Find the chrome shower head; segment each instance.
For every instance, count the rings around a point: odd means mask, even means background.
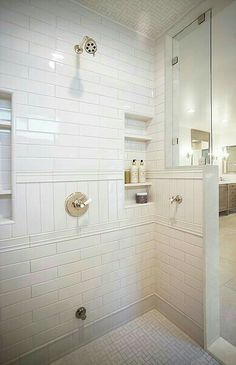
[[[87,38],[86,43],[85,41],[84,48],[87,53],[89,53],[95,55],[95,54],[97,50],[97,45],[94,39],[90,38]]]
[[[94,57],[97,50],[97,45],[94,39],[91,38],[87,36],[85,36],[82,41],[81,44],[77,45],[74,46],[74,49],[77,54],[82,54],[84,49],[85,49],[86,52],[90,54],[93,54]]]

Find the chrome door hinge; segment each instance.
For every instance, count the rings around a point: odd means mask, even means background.
[[[178,145],[179,143],[179,138],[178,137],[176,138],[172,138],[172,145]]]
[[[205,13],[201,14],[198,18],[198,23],[199,25],[205,21]]]
[[[172,58],[172,66],[173,66],[179,62],[179,60],[178,56],[176,56]]]

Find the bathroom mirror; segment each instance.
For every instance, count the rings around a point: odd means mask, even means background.
[[[223,167],[223,173],[228,173],[228,174],[232,173],[236,173],[236,145],[232,145],[234,146],[225,146],[223,149],[222,161]]]
[[[209,132],[195,129],[191,129],[191,144],[192,150],[188,157],[191,159],[191,165],[202,165],[209,164],[210,162],[210,134]]]

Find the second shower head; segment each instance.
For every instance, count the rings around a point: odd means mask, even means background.
[[[97,45],[94,39],[88,36],[85,36],[80,44],[74,46],[74,49],[77,54],[82,54],[84,49],[87,53],[92,54],[93,54],[94,57],[97,50]]]

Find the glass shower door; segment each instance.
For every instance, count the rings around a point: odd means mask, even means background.
[[[172,138],[172,163],[173,167],[180,166],[201,165],[210,163],[211,141],[211,13],[208,11],[202,15],[176,35],[172,40]]]

